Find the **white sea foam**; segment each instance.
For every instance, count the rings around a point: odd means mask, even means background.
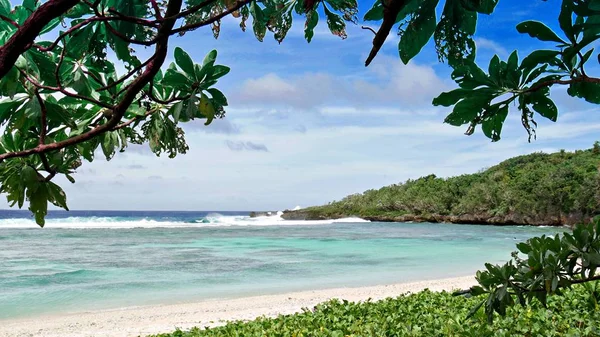
[[[103,217],[72,217],[56,219],[51,218],[46,220],[45,228],[73,228],[77,229],[94,228],[118,228],[122,229],[141,228],[166,228],[189,227],[207,227],[256,226],[289,226],[322,225],[337,223],[348,223],[369,222],[359,218],[348,218],[332,220],[284,220],[281,216],[283,212],[278,212],[277,215],[256,217],[252,218],[248,216],[236,215],[224,215],[217,213],[210,213],[206,217],[197,219],[193,222],[175,221],[166,221],[149,219],[129,220],[121,218]],[[0,219],[0,229],[5,228],[39,228],[32,219],[22,218],[14,218],[12,219]]]

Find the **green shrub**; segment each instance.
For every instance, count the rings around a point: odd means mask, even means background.
[[[157,335],[156,337],[215,337],[219,336],[262,337],[309,337],[329,336],[333,337],[394,336],[470,336],[477,337],[492,336],[496,337],[511,336],[600,336],[600,311],[590,305],[590,296],[588,287],[578,285],[560,295],[548,297],[547,309],[537,302],[527,307],[518,306],[508,307],[505,317],[498,317],[492,324],[488,324],[486,315],[480,310],[471,319],[465,320],[472,307],[477,303],[476,299],[453,295],[447,292],[436,293],[427,290],[414,294],[404,295],[375,302],[370,301],[357,303],[334,300],[318,305],[314,309],[291,315],[282,315],[275,318],[261,318],[248,322],[230,322],[224,326],[204,329],[195,328],[188,332],[178,331],[168,334]]]

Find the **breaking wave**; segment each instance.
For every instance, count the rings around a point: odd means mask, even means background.
[[[277,215],[256,217],[252,218],[246,215],[225,215],[218,213],[210,213],[203,217],[200,217],[194,220],[184,219],[154,219],[150,217],[138,219],[134,219],[127,217],[79,217],[51,218],[46,220],[46,228],[150,228],[204,227],[258,226],[291,226],[314,225],[323,225],[337,223],[346,223],[367,222],[369,221],[358,218],[348,218],[332,220],[284,220],[281,216],[282,212],[278,212]],[[5,228],[38,228],[34,220],[26,218],[11,218],[9,219],[0,219],[0,229]]]

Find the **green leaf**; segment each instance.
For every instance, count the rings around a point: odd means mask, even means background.
[[[214,118],[215,113],[215,109],[212,103],[208,97],[203,93],[201,93],[201,96],[198,108],[201,115],[201,116],[206,118],[207,120],[204,125],[209,125],[212,121]]]
[[[53,203],[53,204],[66,210],[69,210],[67,205],[66,196],[65,192],[63,191],[61,187],[56,184],[52,182],[47,182],[48,200]]]
[[[193,84],[192,80],[182,73],[172,69],[167,69],[167,70],[161,83],[166,86],[169,86],[182,91],[183,92],[189,92],[191,89]]]
[[[32,11],[33,11],[37,8],[38,2],[37,0],[23,0],[22,6],[31,12]]]
[[[91,37],[94,32],[93,29],[94,25],[90,24],[85,27],[86,28],[76,30],[74,34],[70,36],[65,48],[69,56],[75,59],[81,59],[84,53],[86,53],[90,45]]]
[[[29,99],[29,100],[24,106],[24,112],[26,117],[32,119],[39,119],[41,115],[41,107],[39,102],[37,98],[33,97]]]
[[[429,40],[433,34],[436,28],[436,17],[435,8],[439,0],[425,0],[415,18],[409,22],[408,26],[402,35],[398,46],[400,57],[403,63],[407,64],[412,58],[418,54],[423,47]]]
[[[47,189],[45,183],[39,185],[39,187],[34,190],[28,189],[27,193],[30,204],[29,210],[34,214],[36,222],[40,227],[43,227],[45,223],[45,216],[47,215],[48,199],[48,194]]]
[[[70,182],[74,184],[75,183],[75,179],[69,174],[65,174],[65,176],[69,181]]]
[[[258,40],[262,42],[266,33],[266,21],[265,16],[262,9],[258,6],[256,1],[252,1],[250,4],[250,13],[253,19],[253,28],[255,35]]]
[[[516,71],[518,67],[518,54],[516,50],[515,49],[510,55],[507,62],[507,72],[511,73]]]
[[[594,48],[588,50],[583,56],[580,62],[582,63],[580,64],[585,64],[589,59],[594,51]]]
[[[25,187],[29,189],[36,189],[40,183],[38,172],[35,169],[28,165],[25,165],[21,170],[20,178]]]
[[[45,104],[47,111],[47,115],[48,119],[52,120],[57,121],[74,129],[78,126],[73,122],[68,113],[60,104],[54,103],[50,101],[46,101]]]
[[[570,41],[575,44],[576,38],[575,33],[573,27],[572,18],[573,12],[572,5],[572,1],[566,1],[562,1],[561,9],[558,20],[559,20],[559,24],[562,30]]]
[[[567,90],[567,92],[570,96],[575,97],[583,98],[588,102],[596,104],[600,104],[600,83],[577,82],[579,83],[572,83]]]
[[[7,96],[13,99],[16,94],[21,91],[22,85],[19,80],[20,76],[19,72],[16,67],[12,67],[9,71],[0,81],[0,92],[3,96]]]
[[[383,19],[383,6],[381,0],[376,0],[371,8],[365,14],[363,18],[366,21],[378,21]]]
[[[557,64],[558,60],[557,57],[560,53],[559,51],[551,50],[535,50],[523,59],[520,67],[523,71],[524,75],[528,75],[534,68],[541,64],[547,63],[552,64]]]
[[[215,60],[216,62],[217,55],[217,51],[215,50],[211,50],[205,57],[202,65],[203,67],[208,64],[214,64]]]
[[[542,41],[552,41],[562,43],[567,43],[555,34],[551,29],[541,22],[537,21],[530,20],[521,23],[517,25],[517,30],[521,33],[526,33],[533,37],[538,39]]]
[[[102,150],[105,156],[107,161],[111,160],[115,153],[115,149],[118,145],[118,141],[117,136],[113,130],[112,132],[108,132],[104,133],[101,145]]]
[[[490,61],[488,69],[488,71],[490,79],[496,83],[500,83],[501,79],[500,68],[500,60],[498,56],[494,55]]]
[[[206,90],[211,94],[213,101],[219,105],[223,106],[227,106],[228,102],[224,94],[219,90],[215,88],[210,88]]]
[[[65,16],[72,19],[80,18],[84,15],[92,13],[91,12],[91,8],[87,5],[88,4],[80,3],[71,8],[66,14]]]
[[[454,108],[452,113],[446,117],[444,122],[454,126],[460,126],[472,122],[479,114],[489,103],[492,97],[483,95],[484,96],[471,96],[464,99],[457,103]]]
[[[593,39],[597,38],[600,33],[600,15],[592,15],[594,16],[589,16],[586,20],[583,26],[583,39],[586,40]]]
[[[30,57],[33,62],[37,64],[40,72],[40,80],[46,84],[53,86],[57,85],[56,84],[56,75],[55,77],[56,63],[46,53],[42,53],[34,49],[31,49],[26,53],[28,57]]]
[[[517,249],[519,249],[520,252],[524,254],[529,254],[530,251],[531,253],[531,246],[526,243],[522,242],[516,245]]]
[[[168,112],[172,117],[173,115],[174,122],[177,123],[179,122],[180,115],[183,107],[183,101],[182,103],[181,101],[176,103],[171,106]]]
[[[317,26],[319,18],[318,12],[315,10],[313,10],[308,13],[307,12],[306,19],[305,28],[304,33],[305,31],[305,39],[310,43],[314,35],[314,28]]]
[[[73,74],[73,81],[71,82],[71,86],[78,94],[87,96],[91,95],[92,89],[90,85],[90,83],[88,79],[81,69],[76,69]]]
[[[467,314],[468,315],[464,318],[467,319],[468,319],[474,316],[481,307],[487,302],[486,300],[482,300],[476,305],[471,308]]]
[[[22,100],[9,100],[0,103],[0,124],[4,124],[4,122],[10,118],[16,111],[17,109],[23,102]]]
[[[347,38],[346,28],[346,24],[342,18],[338,15],[329,10],[325,4],[323,7],[326,15],[326,21],[329,29],[331,33],[342,38],[343,39]]]
[[[197,103],[198,99],[196,96],[196,92],[191,96],[185,101],[184,101],[183,105],[182,110],[179,116],[179,120],[183,122],[187,122],[191,120],[196,117],[198,109]]]
[[[8,0],[0,0],[0,14],[5,16],[9,16],[11,11],[11,2]]]
[[[175,60],[178,66],[191,78],[195,78],[194,64],[192,59],[191,58],[184,50],[179,47],[176,47],[174,52]]]
[[[58,26],[61,22],[60,18],[54,18],[41,30],[40,35],[47,33],[51,31]]]
[[[230,68],[226,66],[222,65],[215,65],[213,68],[213,70],[211,76],[210,75],[211,80],[215,80],[223,76],[224,76],[230,72]]]
[[[490,107],[483,113],[489,116],[486,116],[482,123],[482,130],[486,136],[494,142],[500,140],[501,131],[502,131],[503,124],[508,114],[508,105],[504,104],[500,106],[496,104]]]
[[[492,14],[499,0],[481,0],[477,1],[474,1],[475,4],[477,4],[474,10],[482,14]]]
[[[466,59],[463,60],[461,65],[456,67],[452,73],[451,77],[458,83],[461,88],[468,89],[473,89],[483,85],[492,86],[490,87],[496,86],[494,82],[490,80],[489,76],[471,60]]]
[[[472,90],[460,88],[447,92],[441,93],[438,97],[434,98],[432,102],[434,106],[444,106],[448,107],[453,105],[457,103],[461,99],[467,96],[468,93],[472,92]]]

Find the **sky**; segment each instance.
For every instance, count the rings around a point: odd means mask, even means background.
[[[173,159],[157,157],[148,150],[147,145],[132,147],[107,163],[100,152],[93,163],[85,162],[75,176],[76,184],[59,179],[66,192],[71,209],[124,210],[276,210],[322,204],[348,195],[430,174],[443,177],[476,172],[513,156],[539,151],[548,152],[588,148],[599,138],[600,122],[595,107],[580,100],[569,98],[564,89],[556,89],[551,93],[559,108],[558,123],[553,123],[538,116],[537,140],[530,142],[514,109],[505,123],[501,141],[493,143],[478,130],[473,136],[464,136],[465,127],[453,127],[442,122],[451,109],[431,106],[432,98],[455,87],[447,65],[439,63],[432,42],[423,49],[422,53],[407,65],[401,63],[397,51],[398,36],[392,34],[371,66],[365,68],[364,61],[371,47],[372,33],[350,23],[346,41],[329,33],[322,18],[310,45],[303,39],[304,20],[298,17],[285,42],[278,44],[270,34],[261,44],[250,31],[240,32],[236,18],[223,21],[220,39],[215,40],[210,29],[202,29],[171,40],[170,52],[177,46],[184,48],[198,64],[210,49],[218,49],[217,62],[231,67],[231,72],[216,85],[229,99],[226,118],[214,121],[208,128],[200,121],[184,125],[190,151]],[[521,57],[538,48],[553,47],[516,32],[515,25],[529,19],[544,21],[554,28],[560,1],[528,1],[502,0],[492,16],[480,15],[476,37],[478,48],[477,61],[483,69],[495,53],[505,60],[512,50],[518,50]],[[360,1],[360,15],[364,14],[373,1]]]

